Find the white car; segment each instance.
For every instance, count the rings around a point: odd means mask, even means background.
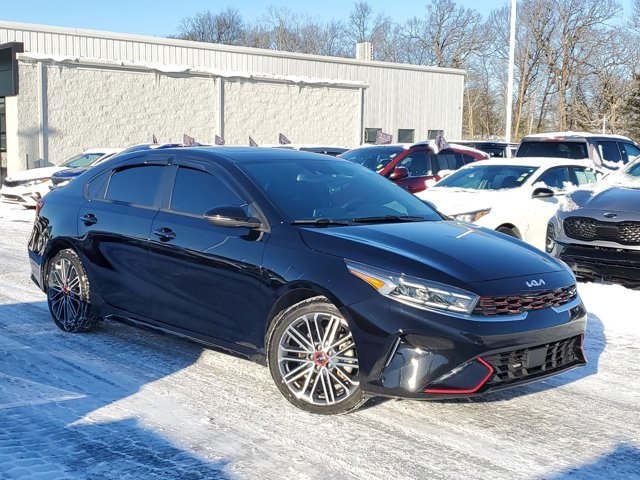
[[[56,172],[72,168],[78,168],[85,167],[113,155],[123,150],[118,148],[96,148],[87,150],[81,154],[72,157],[60,165],[56,166],[37,168],[21,171],[4,180],[0,193],[1,198],[3,202],[18,204],[28,207],[34,207],[41,198],[50,190],[51,182],[51,176]]]
[[[417,194],[418,197],[431,203],[442,213],[457,220],[469,222],[504,233],[523,240],[542,250],[545,245],[547,224],[558,208],[559,200],[558,195],[564,195],[564,191],[583,185],[594,183],[598,180],[599,173],[595,171],[591,161],[567,160],[544,158],[519,158],[511,159],[482,161],[464,167],[438,182],[434,187]]]

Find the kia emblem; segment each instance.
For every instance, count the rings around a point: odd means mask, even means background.
[[[608,212],[603,214],[603,216],[607,218],[612,219],[617,217],[617,214],[612,212]]]
[[[539,280],[526,281],[525,284],[526,282],[527,287],[531,288],[533,287],[537,287],[545,285],[545,283],[543,279],[539,279]]]

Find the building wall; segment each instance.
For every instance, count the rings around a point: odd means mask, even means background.
[[[24,43],[25,51],[56,55],[70,55],[79,57],[162,64],[184,65],[233,71],[258,72],[288,76],[302,76],[365,82],[370,87],[365,91],[363,127],[379,127],[396,137],[398,128],[414,128],[417,140],[426,138],[429,130],[444,130],[446,138],[461,138],[463,94],[465,74],[463,70],[418,66],[283,52],[143,36],[0,21],[0,43],[15,41]]]
[[[57,164],[87,148],[98,147],[124,147],[139,143],[151,142],[153,134],[161,142],[181,142],[184,132],[204,143],[212,143],[217,127],[218,97],[214,79],[188,76],[172,76],[145,72],[64,66],[45,63],[46,101],[45,111],[47,127],[48,163]],[[26,154],[31,162],[44,158],[39,149],[38,74],[37,63],[21,62],[19,67],[20,77],[19,111],[20,167],[26,168]]]
[[[293,143],[318,143],[327,142],[338,145],[352,145],[358,137],[359,128],[359,105],[360,89],[343,89],[335,87],[317,87],[246,81],[224,81],[224,125],[225,139],[228,144],[247,144],[249,135],[259,144],[278,144],[277,133],[284,133]]]

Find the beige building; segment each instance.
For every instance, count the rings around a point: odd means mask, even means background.
[[[377,129],[393,135],[394,141],[412,142],[433,137],[440,132],[451,138],[461,137],[464,71],[353,59],[317,56],[152,37],[0,21],[0,92],[1,138],[2,160],[9,173],[25,168],[58,163],[88,147],[121,147],[151,141],[153,134],[161,142],[178,142],[185,132],[202,143],[213,143],[215,135],[223,137],[227,144],[247,145],[249,135],[259,144],[277,144],[278,133],[283,133],[294,143],[354,146],[374,139]],[[15,74],[17,95],[6,95],[8,79]],[[6,71],[7,59],[12,62],[13,73]],[[15,60],[10,60],[12,43]]]

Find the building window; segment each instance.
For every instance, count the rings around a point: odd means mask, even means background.
[[[378,132],[382,130],[381,128],[365,128],[364,142],[367,143],[375,143],[376,139],[377,133]]]
[[[440,135],[444,136],[444,130],[428,130],[428,139],[430,140],[434,140],[436,139],[438,135]]]
[[[414,129],[398,129],[398,142],[401,143],[413,143],[414,141]]]
[[[5,103],[5,99],[3,96],[0,100],[0,152],[6,152],[6,122]]]

